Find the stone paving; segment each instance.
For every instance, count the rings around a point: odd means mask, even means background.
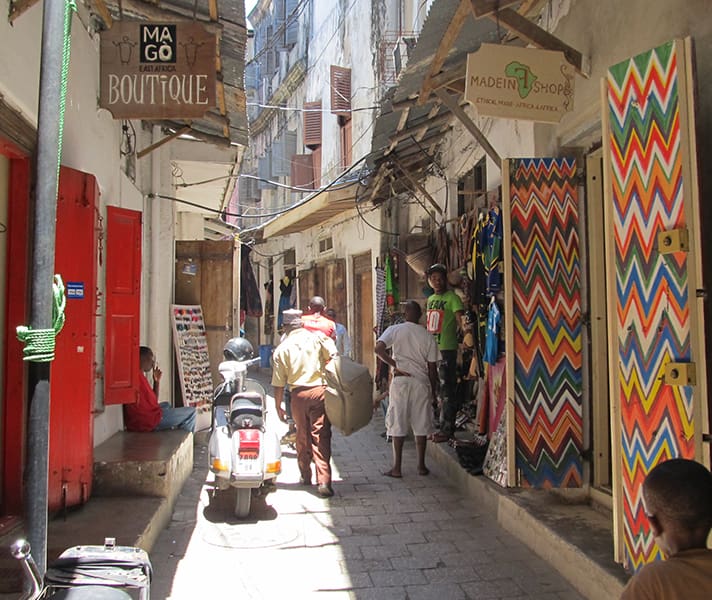
[[[314,487],[300,486],[294,451],[283,446],[283,471],[276,490],[261,504],[254,504],[250,518],[240,522],[232,516],[232,497],[227,493],[213,497],[207,478],[207,449],[204,441],[196,441],[195,467],[180,496],[170,526],[162,532],[150,555],[154,566],[153,599],[291,598],[398,599],[492,599],[496,598],[575,599],[582,597],[544,561],[497,525],[495,519],[482,512],[431,469],[429,477],[416,475],[414,442],[406,441],[402,479],[387,478],[380,473],[390,465],[391,447],[381,436],[384,421],[379,415],[368,427],[346,438],[335,432],[333,442],[334,498],[320,499]]]

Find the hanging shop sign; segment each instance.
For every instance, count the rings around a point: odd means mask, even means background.
[[[199,118],[216,105],[216,35],[207,31],[200,23],[192,22],[154,23],[142,21],[116,21],[111,29],[101,33],[100,106],[110,111],[115,119],[140,118],[150,119],[173,118]]]
[[[483,43],[478,51],[468,55],[466,77],[465,98],[475,106],[479,115],[554,123],[558,123],[565,113],[573,110],[574,84],[574,74],[562,52]]]

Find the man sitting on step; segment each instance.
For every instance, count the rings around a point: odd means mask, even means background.
[[[139,379],[139,392],[137,402],[124,405],[124,420],[127,431],[142,432],[158,431],[179,428],[191,432],[195,432],[196,414],[194,407],[183,407],[173,408],[167,403],[158,403],[159,388],[162,372],[156,364],[153,351],[148,347],[141,345],[139,355],[140,372]],[[144,374],[152,370],[154,385],[152,387]]]

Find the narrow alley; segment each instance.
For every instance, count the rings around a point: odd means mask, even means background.
[[[317,496],[315,487],[300,486],[294,451],[283,445],[283,471],[276,491],[268,496],[265,506],[255,505],[250,519],[240,522],[233,517],[230,497],[212,500],[207,478],[207,448],[204,436],[197,436],[194,469],[180,496],[170,525],[163,531],[151,553],[154,569],[152,597],[173,600],[203,598],[294,598],[418,599],[499,598],[573,599],[581,597],[550,566],[474,507],[471,501],[449,485],[430,461],[431,474],[426,477],[416,475],[414,442],[406,441],[403,479],[391,479],[380,474],[390,465],[390,446],[381,436],[384,422],[379,412],[368,427],[345,438],[336,431],[333,442],[334,498],[324,500]]]

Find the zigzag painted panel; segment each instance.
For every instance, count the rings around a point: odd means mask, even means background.
[[[626,566],[635,569],[660,556],[642,507],[641,486],[646,474],[660,461],[672,457],[694,458],[692,387],[667,386],[661,379],[666,362],[691,360],[690,325],[690,300],[688,295],[687,256],[682,253],[660,255],[656,242],[658,232],[685,226],[683,174],[678,62],[682,60],[673,41],[610,68],[607,77],[607,105],[609,129],[604,144],[610,157],[616,293],[617,339],[618,391],[621,414],[621,460],[624,539]]]
[[[574,159],[518,159],[511,161],[510,191],[511,207],[514,381],[516,448],[516,462],[523,486],[542,487],[576,487],[582,485],[582,463],[581,454],[583,441],[582,404],[582,355],[580,269],[578,225],[578,199],[575,179],[576,165]]]

